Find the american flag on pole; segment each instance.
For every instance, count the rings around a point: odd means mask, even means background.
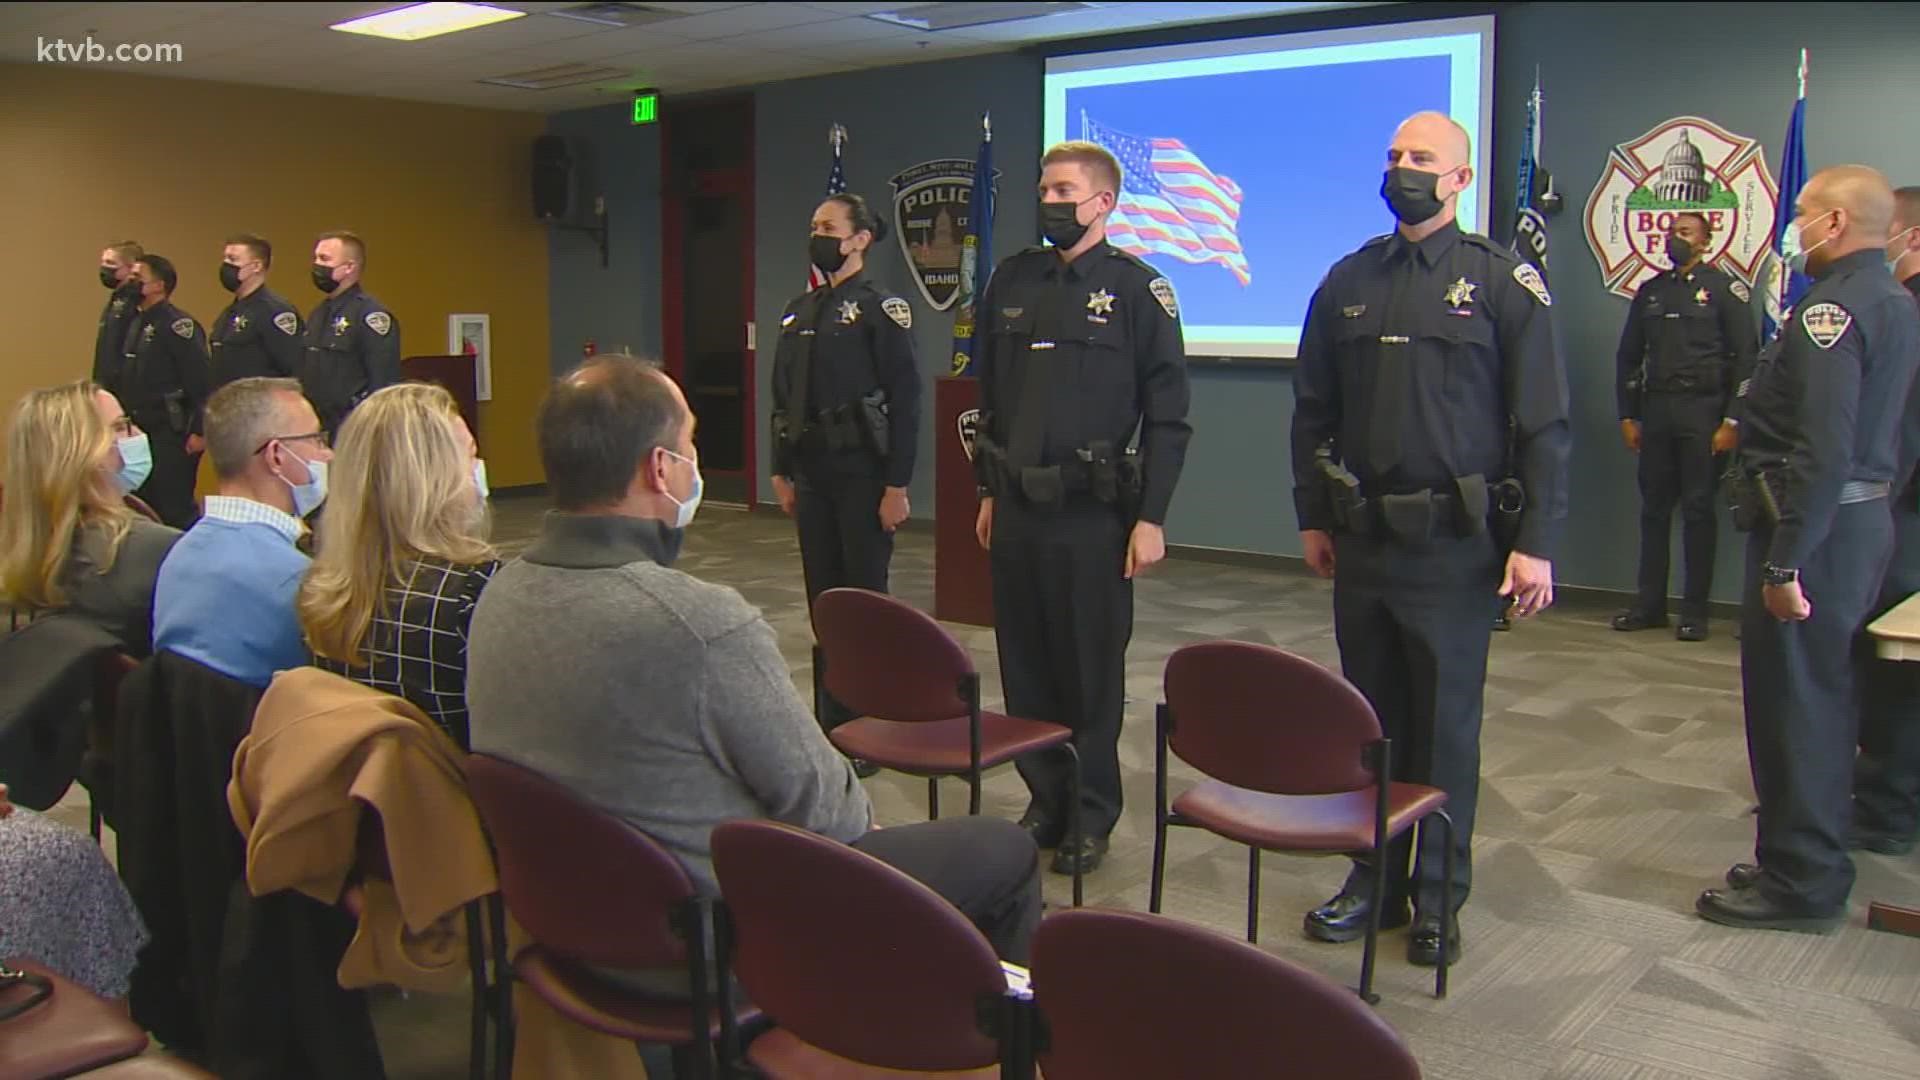
[[[830,130],[830,143],[832,147],[832,162],[826,189],[826,196],[831,196],[845,192],[847,188],[842,161],[842,148],[847,136],[846,128],[838,124],[833,124]],[[817,268],[809,265],[807,287],[809,291],[827,284],[827,277]]]
[[[1110,150],[1121,163],[1124,179],[1117,205],[1107,223],[1108,240],[1117,248],[1141,256],[1164,254],[1193,264],[1220,263],[1244,286],[1251,281],[1250,266],[1238,240],[1237,228],[1241,212],[1242,190],[1230,179],[1212,172],[1180,139],[1130,135],[1095,122],[1082,112],[1083,137]]]

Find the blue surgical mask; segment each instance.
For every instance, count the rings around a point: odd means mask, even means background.
[[[324,502],[327,496],[327,463],[323,461],[310,461],[288,452],[301,461],[309,471],[310,479],[306,484],[296,484],[282,476],[282,480],[291,490],[295,516],[305,518]]]
[[[1807,274],[1807,257],[1813,251],[1831,241],[1838,233],[1830,233],[1827,238],[1809,248],[1804,246],[1804,227],[1800,221],[1796,220],[1789,223],[1787,230],[1783,237],[1783,253],[1790,269],[1795,273]]]
[[[682,530],[688,527],[693,520],[703,497],[704,479],[695,460],[686,457],[671,450],[664,451],[676,459],[688,464],[693,469],[693,486],[691,494],[684,502],[673,497],[670,492],[666,493],[668,498],[674,502],[677,508],[676,518],[673,527]]]
[[[115,478],[124,493],[130,493],[141,487],[151,474],[153,463],[149,438],[145,431],[118,439],[117,446],[123,462]]]
[[[1897,266],[1909,253],[1904,245],[1905,238],[1919,228],[1920,226],[1912,226],[1896,234],[1890,238],[1889,245],[1897,244],[1901,245],[1896,253],[1886,259],[1886,264],[1890,273],[1897,273]]]
[[[472,476],[473,482],[480,498],[484,500],[490,497],[490,489],[488,483],[485,463],[483,459],[476,458],[473,465]]]

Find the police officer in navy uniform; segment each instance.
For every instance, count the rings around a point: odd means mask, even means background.
[[[127,325],[121,374],[115,391],[133,424],[150,435],[152,470],[146,482],[132,493],[153,508],[166,524],[185,530],[199,517],[193,493],[202,449],[202,410],[211,390],[207,338],[200,324],[169,301],[177,284],[177,271],[168,259],[148,253],[135,261],[133,279],[139,287],[139,309]]]
[[[1867,657],[1862,671],[1859,753],[1856,763],[1851,847],[1896,856],[1911,852],[1920,833],[1920,664]],[[1869,621],[1920,591],[1920,475],[1918,471],[1897,491],[1892,506],[1894,525],[1894,555]],[[1891,272],[1920,305],[1920,186],[1902,188],[1895,191],[1895,218],[1886,255]],[[1920,452],[1920,400],[1909,404],[1904,421],[1902,461],[1910,467]],[[1916,381],[1916,397],[1920,397],[1920,380]]]
[[[996,637],[1008,712],[1071,727],[1082,770],[1079,844],[1067,843],[1072,758],[1066,750],[1043,751],[1017,761],[1032,798],[1021,823],[1042,847],[1057,847],[1051,870],[1065,874],[1097,868],[1123,805],[1117,748],[1124,700],[1124,659],[1132,628],[1132,578],[1165,557],[1163,527],[1190,437],[1188,384],[1177,300],[1170,282],[1145,262],[1106,243],[1106,222],[1122,189],[1121,165],[1103,146],[1069,141],[1052,147],[1042,159],[1040,223],[1052,247],[1030,248],[1001,262],[981,299],[979,331],[987,344],[979,371],[981,418],[974,462],[983,491],[975,532],[990,554]]]
[[[1538,272],[1505,248],[1457,226],[1457,201],[1473,178],[1468,134],[1446,115],[1422,112],[1402,123],[1391,141],[1381,192],[1400,224],[1394,233],[1371,240],[1331,268],[1310,303],[1296,370],[1292,447],[1295,504],[1307,564],[1334,581],[1335,628],[1344,674],[1371,702],[1391,743],[1393,778],[1444,789],[1454,826],[1453,912],[1443,907],[1444,837],[1436,828],[1413,854],[1411,830],[1388,849],[1382,928],[1416,924],[1408,945],[1411,962],[1434,966],[1446,931],[1450,961],[1459,956],[1457,911],[1469,893],[1484,684],[1494,615],[1509,597],[1515,617],[1525,618],[1553,602],[1552,558],[1565,513],[1570,438],[1567,378],[1549,327],[1551,298]],[[1306,916],[1305,931],[1313,939],[1342,943],[1365,936],[1373,863],[1358,855],[1342,892]]]
[[[1753,863],[1737,863],[1727,874],[1727,887],[1706,890],[1695,905],[1702,918],[1736,927],[1824,932],[1844,923],[1855,870],[1848,852],[1859,691],[1853,659],[1893,551],[1894,527],[1889,497],[1894,480],[1905,479],[1900,433],[1920,362],[1920,310],[1889,273],[1884,257],[1895,200],[1885,177],[1865,166],[1840,166],[1816,172],[1797,197],[1790,245],[1814,279],[1763,354],[1741,405],[1739,523],[1749,527],[1741,640],[1742,682],[1750,764],[1759,805]]]
[[[137,313],[140,303],[140,287],[134,276],[134,263],[145,253],[137,242],[127,241],[103,249],[100,254],[99,282],[111,292],[98,324],[92,376],[95,382],[119,396],[119,378],[124,361],[127,325]]]
[[[242,377],[297,377],[303,351],[301,318],[292,304],[266,286],[273,251],[268,240],[253,234],[239,234],[226,241],[219,273],[221,285],[235,297],[215,320],[210,334],[215,388]]]
[[[1751,374],[1757,347],[1746,285],[1702,261],[1712,241],[1711,225],[1703,213],[1683,212],[1675,216],[1665,243],[1671,268],[1643,282],[1632,301],[1618,351],[1618,395],[1623,439],[1638,456],[1642,505],[1638,596],[1632,607],[1611,620],[1615,631],[1636,631],[1665,625],[1672,515],[1676,502],[1682,511],[1685,584],[1676,636],[1680,641],[1701,642],[1709,636],[1707,607],[1712,584],[1717,525],[1714,491],[1719,471],[1714,456],[1732,450],[1738,435],[1730,409],[1736,390]]]
[[[828,282],[792,300],[783,312],[773,374],[772,481],[782,509],[796,519],[808,603],[827,589],[849,586],[886,593],[894,532],[910,515],[908,488],[914,472],[922,394],[908,301],[865,276],[865,255],[886,236],[886,226],[857,194],[836,194],[819,205],[812,217],[809,259]],[[827,731],[852,717],[838,703],[823,697],[820,720]]]
[[[328,296],[308,317],[304,342],[304,358],[299,376],[304,390],[328,432],[335,435],[352,407],[377,389],[401,381],[400,323],[384,305],[361,288],[366,246],[358,235],[342,231],[323,234],[316,243],[311,277],[315,286]]]

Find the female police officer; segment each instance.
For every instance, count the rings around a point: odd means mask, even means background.
[[[893,531],[910,515],[908,493],[917,447],[921,386],[914,353],[911,309],[907,301],[865,276],[865,256],[887,233],[861,196],[837,193],[821,203],[812,216],[809,260],[828,280],[789,303],[783,312],[773,374],[772,479],[782,509],[796,518],[808,603],[826,589],[848,586],[886,592]],[[848,717],[836,703],[826,701],[820,721],[829,730]]]

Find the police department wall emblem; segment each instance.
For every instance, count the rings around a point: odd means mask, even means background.
[[[1714,234],[1702,261],[1725,271],[1745,286],[1752,286],[1767,262],[1774,230],[1777,187],[1759,143],[1699,117],[1684,116],[1668,120],[1638,138],[1615,147],[1587,205],[1585,233],[1608,290],[1629,299],[1645,280],[1672,267],[1665,253],[1665,236],[1676,214],[1692,211],[1705,215]]]
[[[890,179],[894,192],[894,218],[900,246],[920,293],[934,310],[945,311],[952,306],[959,294],[963,245],[970,223],[970,206],[975,164],[971,159],[932,159],[912,166]]]
[[[958,416],[956,423],[958,436],[968,461],[974,460],[977,440],[982,414],[980,408],[973,408],[962,411]]]

